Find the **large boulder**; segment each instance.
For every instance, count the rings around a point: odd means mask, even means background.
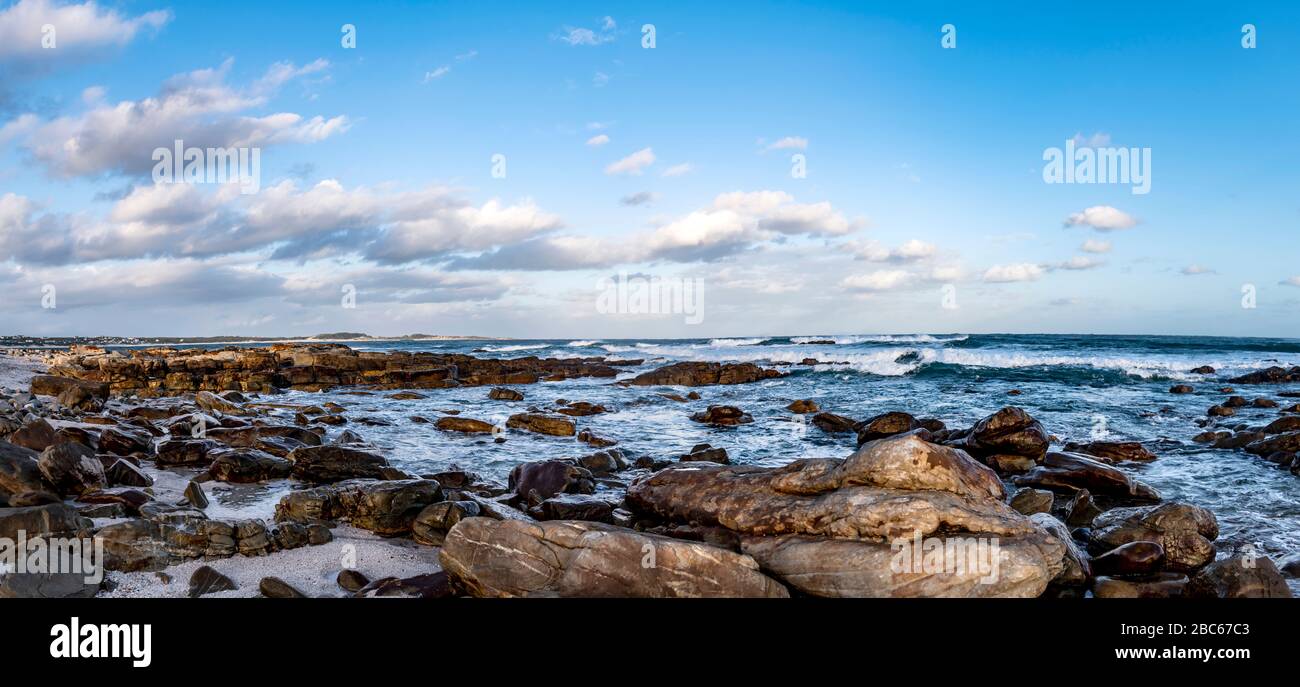
[[[872,417],[862,421],[857,428],[859,445],[878,439],[912,431],[921,426],[915,417],[908,413],[900,411],[890,411]]]
[[[701,543],[653,535],[601,523],[561,521],[533,523],[477,517],[460,521],[448,534],[439,556],[442,566],[460,590],[477,597],[788,597],[785,587],[760,572],[759,565],[748,556]]]
[[[1007,536],[1030,533],[1038,529],[1027,519],[1001,501],[1004,489],[992,473],[959,451],[925,442],[912,434],[869,443],[848,459],[803,459],[782,467],[718,466],[701,463],[679,464],[634,481],[628,490],[627,502],[639,511],[670,521],[723,527],[748,536],[798,534],[844,538],[890,538],[933,533],[941,529],[991,533]]]
[[[1064,448],[1069,452],[1082,453],[1107,463],[1113,463],[1125,461],[1148,462],[1157,459],[1156,455],[1139,442],[1133,441],[1122,442],[1106,441],[1092,441],[1087,443],[1067,443]]]
[[[1284,578],[1270,558],[1240,554],[1213,562],[1190,578],[1183,595],[1188,598],[1292,598],[1292,594]]]
[[[488,422],[471,418],[454,416],[445,416],[438,419],[433,425],[439,430],[465,433],[470,433],[489,434],[493,432],[493,425]]]
[[[208,471],[212,478],[218,481],[230,483],[253,483],[287,477],[293,469],[293,464],[287,461],[260,450],[247,448],[224,448],[209,454],[213,461]]]
[[[210,454],[224,446],[220,442],[208,439],[170,439],[159,444],[154,459],[159,466],[184,466],[205,465],[211,462]]]
[[[560,460],[546,460],[522,463],[514,467],[509,476],[508,487],[521,497],[528,499],[533,498],[544,500],[561,493],[589,494],[595,492],[595,483],[591,472],[572,463]]]
[[[1180,502],[1171,502],[1160,505],[1120,508],[1113,509],[1098,516],[1093,523],[1090,548],[1099,554],[1132,542],[1142,541],[1159,543],[1164,550],[1166,570],[1185,572],[1198,570],[1213,561],[1215,556],[1214,540],[1218,537],[1218,524],[1214,514],[1203,508]]]
[[[50,491],[54,490],[40,471],[38,462],[39,454],[33,450],[0,440],[0,506],[4,505],[15,495],[27,492]]]
[[[19,539],[19,532],[23,532],[28,539],[40,536],[59,537],[74,537],[89,531],[91,521],[82,517],[74,507],[63,503],[57,503],[39,506],[0,508],[0,538],[15,541]]]
[[[1064,542],[1041,531],[1014,537],[999,537],[991,535],[929,537],[922,539],[899,539],[885,543],[863,540],[814,538],[802,536],[743,537],[741,550],[758,561],[762,569],[804,594],[823,597],[1038,597],[1062,570]]]
[[[977,458],[986,459],[997,456],[1012,456],[1024,458],[1033,463],[1041,463],[1050,443],[1047,432],[1040,423],[1021,408],[1008,406],[977,422],[963,439],[962,447]]]
[[[519,413],[509,417],[506,424],[508,428],[519,429],[535,433],[557,436],[574,436],[576,432],[576,427],[573,421],[565,417],[560,417],[536,413]]]
[[[292,465],[292,473],[294,477],[305,481],[317,483],[329,483],[358,478],[378,478],[385,474],[385,468],[389,467],[387,460],[381,456],[368,452],[336,445],[302,446],[290,452],[288,458]]]
[[[81,444],[73,442],[64,442],[49,447],[42,452],[38,462],[38,466],[42,474],[55,488],[59,494],[69,496],[78,496],[84,493],[103,488],[107,484],[103,464],[92,450]]]
[[[78,389],[101,402],[107,399],[109,394],[109,385],[105,383],[53,375],[36,375],[31,378],[29,391],[33,394],[58,397],[70,389]]]
[[[685,386],[726,385],[748,383],[783,376],[779,371],[764,368],[752,363],[679,362],[643,373],[630,380],[630,384],[640,386]]]
[[[5,437],[9,443],[34,451],[40,452],[61,441],[57,431],[43,418],[36,418],[25,423],[17,430]]]
[[[443,500],[440,485],[435,480],[394,480],[388,481],[351,480],[307,490],[293,492],[283,497],[276,507],[277,522],[324,523],[339,520],[348,521],[354,526],[371,531],[382,536],[398,536],[410,533],[416,516],[427,506]]]

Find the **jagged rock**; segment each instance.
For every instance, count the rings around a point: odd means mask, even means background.
[[[1300,431],[1295,431],[1275,435],[1249,443],[1244,448],[1247,452],[1259,455],[1268,455],[1278,452],[1300,452]]]
[[[720,447],[716,448],[712,447],[708,444],[700,444],[693,447],[689,453],[680,456],[679,461],[684,462],[703,461],[721,464],[731,464],[726,449]]]
[[[575,436],[576,428],[573,422],[566,418],[533,413],[520,413],[509,417],[506,424],[508,428],[519,429],[531,432],[555,436]]]
[[[139,487],[147,487],[153,485],[153,479],[138,467],[125,459],[117,459],[105,472],[105,476],[109,484],[115,485]]]
[[[459,522],[448,534],[439,561],[456,586],[474,597],[574,596],[593,597],[788,597],[785,587],[760,572],[758,564],[748,556],[699,543],[646,534],[602,523],[558,521],[534,523],[473,517]]]
[[[577,465],[588,470],[595,476],[606,476],[627,468],[627,463],[621,451],[614,449],[605,451],[600,451],[577,459]]]
[[[33,491],[53,491],[54,487],[47,482],[38,466],[39,454],[33,450],[0,440],[0,505],[4,504],[15,494]]]
[[[801,460],[780,468],[702,465],[697,463],[671,467],[634,481],[627,492],[627,503],[638,511],[671,521],[725,527],[744,535],[800,534],[841,538],[898,538],[918,532],[925,536],[940,530],[1011,535],[1028,534],[1039,529],[1004,503],[1004,488],[993,472],[960,451],[928,443],[913,435],[902,435],[868,443],[846,460],[823,459]]]
[[[1300,366],[1293,366],[1289,369],[1277,366],[1274,366],[1252,372],[1227,380],[1231,383],[1240,384],[1267,384],[1284,383],[1300,381]]]
[[[40,452],[53,445],[60,442],[59,436],[52,426],[43,418],[37,418],[23,424],[18,430],[13,432],[6,438],[8,443],[35,451]]]
[[[328,483],[358,478],[380,478],[384,468],[389,467],[386,459],[372,453],[334,445],[300,447],[291,452],[288,457],[292,465],[292,475],[301,480],[318,483]]]
[[[1025,515],[1032,515],[1038,513],[1049,513],[1052,509],[1054,501],[1054,496],[1052,492],[1040,489],[1022,488],[1017,490],[1008,504],[1015,510]]]
[[[1093,500],[1090,492],[1086,489],[1079,489],[1067,503],[1064,509],[1066,523],[1072,527],[1090,527],[1097,516],[1103,512],[1101,508],[1097,506]]]
[[[1055,585],[1069,587],[1083,587],[1092,578],[1093,573],[1088,555],[1076,544],[1066,525],[1048,513],[1038,513],[1030,516],[1032,521],[1062,544],[1064,548],[1063,569],[1050,582]]]
[[[1215,553],[1214,541],[1218,535],[1218,524],[1213,514],[1206,509],[1180,502],[1172,502],[1156,506],[1119,508],[1104,512],[1094,522],[1091,537],[1092,546],[1100,553],[1131,542],[1146,541],[1159,543],[1165,551],[1166,569],[1181,572],[1194,571],[1213,561]]]
[[[1271,422],[1262,429],[1262,433],[1272,435],[1300,431],[1300,415],[1291,415],[1278,418]]]
[[[411,532],[413,521],[424,507],[442,500],[440,485],[434,480],[395,480],[389,481],[352,480],[306,490],[293,492],[283,497],[276,507],[276,522],[321,523],[338,520],[348,521],[354,526],[369,530],[381,536],[399,536]]]
[[[1079,489],[1087,489],[1093,494],[1140,501],[1160,501],[1158,492],[1115,468],[1081,454],[1051,452],[1043,459],[1042,464],[1026,473],[1013,478],[1012,482],[1018,486],[1036,487],[1069,492],[1073,492]]]
[[[205,565],[195,570],[189,581],[189,596],[193,598],[208,594],[226,591],[232,591],[237,589],[236,584],[228,577],[209,566]]]
[[[691,415],[690,419],[696,422],[719,426],[734,426],[753,422],[753,418],[742,410],[734,406],[709,406],[706,410]]]
[[[1237,555],[1213,562],[1190,578],[1183,595],[1188,598],[1292,598],[1292,594],[1285,580],[1272,560],[1265,556]]]
[[[184,494],[185,501],[194,507],[202,510],[208,507],[209,501],[202,487],[198,482],[190,481],[187,485]]]
[[[679,362],[643,373],[630,380],[630,384],[640,386],[685,386],[726,385],[748,383],[783,376],[779,371],[762,368],[752,363]]]
[[[566,461],[556,460],[546,460],[523,463],[514,467],[510,473],[508,485],[510,489],[520,496],[527,498],[534,492],[541,501],[560,493],[594,493],[595,487],[591,472]]]
[[[12,542],[19,539],[18,532],[24,532],[29,539],[40,536],[59,537],[75,537],[81,533],[88,532],[91,525],[89,520],[82,517],[76,509],[64,503],[53,503],[48,505],[0,508],[0,538],[7,539]]]
[[[262,451],[246,448],[226,448],[211,452],[209,456],[213,461],[208,471],[212,478],[218,481],[230,483],[254,483],[274,479],[288,477],[294,467],[292,463]]]
[[[524,394],[516,390],[502,387],[497,387],[489,391],[488,398],[492,400],[513,401],[520,401],[524,400]]]
[[[38,461],[40,471],[47,481],[62,495],[75,496],[102,488],[106,485],[106,478],[102,463],[91,449],[79,443],[63,442],[49,447],[42,452]]]
[[[207,439],[171,439],[158,444],[157,453],[154,457],[155,462],[161,466],[180,466],[205,465],[210,463],[209,453],[223,447],[221,443]]]
[[[66,408],[84,411],[93,412],[101,407],[102,401],[94,396],[91,391],[81,386],[70,386],[58,395],[57,400],[60,405]]]
[[[812,419],[813,424],[824,431],[831,433],[846,433],[856,431],[857,422],[851,418],[827,412],[822,412],[815,415]]]
[[[74,378],[51,375],[36,375],[31,378],[30,385],[30,392],[35,395],[53,396],[58,397],[70,389],[75,388],[86,392],[91,397],[103,401],[108,398],[109,390],[109,385],[105,383],[88,381]]]
[[[905,412],[899,411],[892,411],[877,415],[862,421],[857,427],[859,445],[884,437],[910,432],[920,427],[915,417]]]
[[[1049,438],[1041,424],[1020,407],[1008,406],[977,422],[971,429],[960,446],[978,459],[996,455],[1020,456],[1041,464],[1049,446]]]
[[[617,445],[617,441],[602,438],[597,436],[588,430],[582,430],[577,435],[577,440],[596,448],[603,448]]]
[[[145,432],[128,429],[122,425],[114,427],[107,427],[100,432],[99,439],[99,450],[104,453],[125,456],[136,453],[149,454],[153,452],[153,443],[152,436]]]
[[[413,538],[420,543],[433,546],[441,546],[448,531],[464,518],[480,516],[481,511],[479,505],[473,501],[442,501],[425,507],[415,517],[412,524]]]
[[[572,417],[584,417],[608,412],[608,409],[601,405],[578,401],[568,403],[563,406],[556,409],[555,412]]]
[[[1145,462],[1154,461],[1158,457],[1139,442],[1092,441],[1084,444],[1071,442],[1065,445],[1064,451],[1085,454],[1107,463],[1113,463],[1125,461]]]
[[[490,434],[493,430],[493,425],[485,421],[470,418],[450,416],[444,416],[435,421],[434,426],[438,429],[445,431],[451,431],[465,433],[473,433]]]
[[[540,520],[574,520],[600,522],[611,522],[614,508],[608,501],[592,495],[578,494],[560,494],[544,500],[540,505],[530,509],[530,513]]]
[[[195,396],[195,403],[201,409],[210,413],[216,413],[228,415],[244,415],[249,413],[239,405],[208,391],[200,391]]]

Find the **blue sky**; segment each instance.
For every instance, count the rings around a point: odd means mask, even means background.
[[[7,334],[294,335],[343,330],[573,338],[715,336],[858,332],[1076,332],[1300,336],[1300,282],[1295,117],[1300,56],[1300,10],[1283,3],[1185,4],[1174,10],[1110,2],[1072,9],[942,3],[679,3],[371,3],[286,3],[273,14],[257,3],[70,2],[26,0],[0,5],[0,284],[10,296],[0,307]],[[149,154],[179,138],[201,145],[256,146],[262,155],[260,191],[248,196],[211,184],[154,186]],[[1127,185],[1044,184],[1042,153],[1077,136],[1083,145],[1151,149],[1151,191],[1135,196]],[[679,314],[597,313],[597,280],[620,273],[702,281],[703,322],[688,325]],[[1242,24],[1256,26],[1257,47],[1242,48]],[[356,26],[356,48],[339,45],[344,24]],[[807,176],[792,178],[792,154],[805,155]],[[356,287],[356,308],[339,305],[345,283]],[[956,27],[956,49],[941,47],[943,25]],[[641,47],[644,24],[655,25],[655,48]],[[1246,284],[1255,286],[1257,308],[1241,307]],[[40,47],[45,24],[55,27],[56,47]],[[506,156],[505,178],[491,175],[495,154]],[[943,287],[952,288],[958,308],[941,307]],[[55,308],[41,307],[47,285],[58,295]]]

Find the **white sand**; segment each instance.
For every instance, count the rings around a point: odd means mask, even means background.
[[[35,358],[17,357],[0,353],[0,388],[6,388],[16,390],[27,390],[30,386],[31,377],[45,372],[46,368],[45,364]]]
[[[205,595],[216,597],[259,597],[259,582],[265,577],[278,577],[309,596],[339,597],[350,596],[336,582],[337,575],[346,563],[372,580],[390,576],[407,577],[440,571],[437,558],[438,548],[421,545],[407,539],[385,539],[351,526],[340,526],[333,529],[334,541],[323,545],[302,547],[258,557],[235,556],[224,559],[198,559],[167,568],[164,573],[172,578],[168,583],[156,572],[108,573],[108,578],[118,586],[112,591],[99,596],[123,598],[187,596],[190,576],[201,566],[209,565],[235,582],[238,589]]]

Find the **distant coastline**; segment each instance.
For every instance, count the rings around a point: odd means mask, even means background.
[[[371,342],[468,340],[473,341],[508,341],[512,338],[472,335],[447,335],[413,334],[398,336],[372,336],[364,333],[346,332],[336,332],[307,336],[266,337],[250,336],[169,337],[70,336],[66,337],[46,337],[15,335],[0,336],[0,348],[61,348],[74,345],[117,346],[121,347],[182,345],[304,343],[367,343]]]

